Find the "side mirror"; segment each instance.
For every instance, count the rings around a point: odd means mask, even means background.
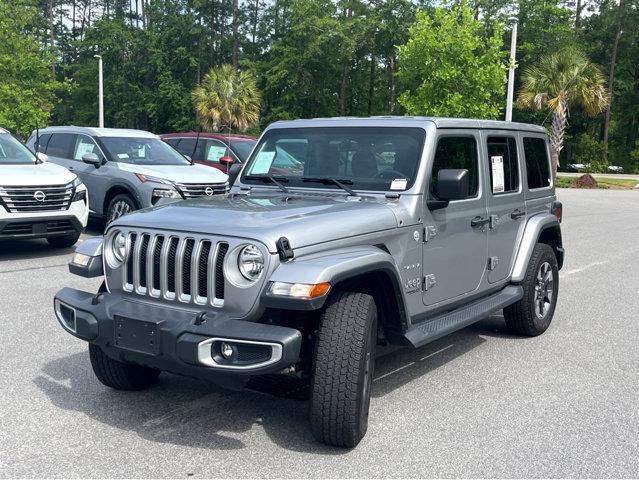
[[[447,207],[449,202],[453,200],[460,200],[468,197],[469,181],[469,172],[465,169],[443,169],[438,172],[438,177],[436,189],[437,200],[429,200],[427,204],[429,209],[433,210]]]
[[[85,153],[87,154],[83,155],[82,160],[84,163],[92,165],[96,168],[99,168],[102,164],[102,162],[96,153]]]
[[[40,163],[44,163],[48,161],[48,156],[44,153],[42,152],[38,152],[34,155],[36,155],[36,157]]]
[[[235,162],[235,160],[230,156],[226,155],[219,158],[219,163],[223,165],[228,167],[234,164]]]
[[[242,168],[242,164],[238,163],[233,163],[229,168],[228,172],[229,182],[229,187],[233,185],[240,172]]]

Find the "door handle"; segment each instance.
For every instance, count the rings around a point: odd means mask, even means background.
[[[479,216],[475,217],[471,220],[471,227],[476,228],[482,227],[490,223],[490,218],[485,218]]]
[[[510,214],[511,219],[515,220],[525,216],[527,212],[516,209]]]

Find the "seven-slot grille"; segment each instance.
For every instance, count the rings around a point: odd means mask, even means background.
[[[128,233],[127,238],[127,252],[122,274],[124,290],[151,297],[201,305],[224,306],[224,286],[223,263],[229,247],[228,243],[206,239],[183,238],[171,235],[140,233]]]
[[[197,197],[224,194],[227,192],[227,184],[215,184],[201,183],[193,184],[179,183],[175,185],[185,198],[193,198]]]
[[[52,211],[63,211],[69,208],[74,191],[72,184],[67,185],[47,186],[8,186],[0,187],[0,203],[3,203],[9,213]]]

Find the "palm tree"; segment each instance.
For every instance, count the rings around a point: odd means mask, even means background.
[[[571,48],[567,48],[543,57],[537,64],[529,67],[522,74],[522,85],[518,98],[518,105],[539,110],[548,108],[553,113],[552,128],[550,138],[553,175],[556,175],[559,155],[563,147],[565,130],[568,122],[569,110],[572,105],[581,105],[586,114],[593,116],[605,110],[609,101],[609,94],[605,87],[603,73],[581,52]]]
[[[248,71],[238,71],[231,65],[224,65],[220,67],[214,67],[205,75],[201,84],[195,87],[192,93],[192,98],[198,119],[204,128],[211,130],[221,130],[225,129],[237,131],[243,131],[258,122],[261,103],[261,95],[257,87],[254,75]]]

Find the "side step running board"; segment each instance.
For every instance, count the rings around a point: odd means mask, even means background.
[[[443,313],[414,326],[406,332],[405,337],[412,346],[419,347],[485,318],[497,311],[523,298],[523,291],[522,286],[510,285],[495,294],[449,312]]]

